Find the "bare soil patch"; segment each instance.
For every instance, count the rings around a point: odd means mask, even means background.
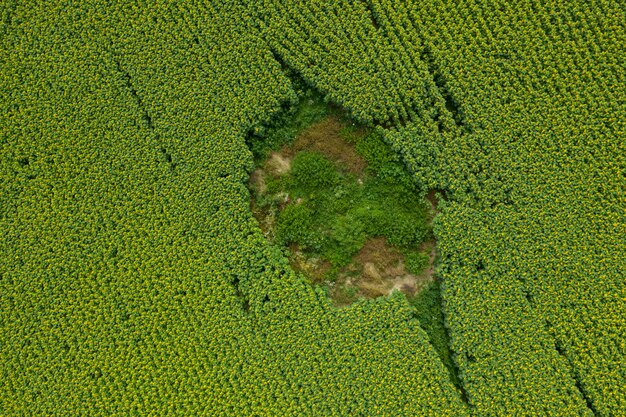
[[[298,135],[294,143],[290,146],[284,146],[280,153],[284,157],[291,158],[298,153],[304,150],[319,152],[334,162],[343,170],[359,176],[361,175],[367,164],[365,160],[357,153],[353,145],[349,143],[342,137],[341,133],[343,126],[341,122],[336,117],[330,116],[319,122],[314,124]]]
[[[265,193],[267,188],[265,180],[266,172],[260,168],[253,171],[250,177],[249,184],[249,188],[254,189],[257,193],[261,194]]]
[[[429,267],[420,275],[411,274],[404,265],[404,257],[402,253],[388,244],[386,238],[378,237],[367,241],[362,249],[354,256],[353,261],[339,272],[336,282],[330,288],[330,295],[337,306],[341,307],[349,304],[359,297],[372,298],[388,295],[395,290],[405,293],[407,297],[412,297],[434,279],[433,274],[434,270],[433,266],[435,255],[434,243],[430,241],[430,251]],[[426,242],[423,248],[428,249]]]
[[[298,245],[290,245],[290,251],[291,255],[289,259],[291,267],[296,271],[301,272],[307,276],[313,284],[322,284],[326,281],[328,272],[332,269],[331,263],[323,259],[308,256],[299,249]]]
[[[265,164],[265,169],[271,174],[278,176],[282,175],[290,171],[291,165],[291,156],[283,153],[273,152],[268,159]]]
[[[254,199],[251,199],[251,203],[250,207],[253,215],[257,220],[260,228],[266,238],[270,238],[273,237],[273,232],[275,228],[276,218],[268,207],[260,207],[255,204]]]

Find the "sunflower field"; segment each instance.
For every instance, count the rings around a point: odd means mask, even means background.
[[[626,7],[617,1],[309,0],[66,1],[10,0],[0,7],[0,416],[625,416],[626,412]],[[247,182],[255,163],[245,137],[299,100],[294,74],[360,123],[377,130],[399,156],[424,191],[438,190],[445,195],[434,223],[443,314],[457,376],[453,379],[422,326],[414,309],[401,292],[336,309],[324,293],[291,268],[284,254],[268,243],[251,212]]]

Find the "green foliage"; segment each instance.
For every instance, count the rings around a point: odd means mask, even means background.
[[[402,248],[406,248],[417,245],[426,239],[429,233],[429,227],[427,221],[427,214],[424,205],[420,202],[423,198],[415,188],[410,188],[395,177],[385,177],[380,176],[372,178],[363,189],[363,197],[352,210],[372,236],[387,236],[391,244]]]
[[[413,251],[405,254],[405,266],[410,273],[419,275],[428,267],[429,261],[429,254],[421,251]]]
[[[301,152],[292,160],[291,175],[293,182],[293,187],[298,190],[308,190],[315,191],[324,188],[330,188],[338,184],[340,179],[339,174],[332,162],[319,153],[313,152]]]
[[[445,324],[441,294],[441,285],[440,281],[432,281],[426,288],[421,291],[411,300],[411,304],[414,308],[415,316],[418,320],[422,329],[426,332],[431,343],[447,369],[451,380],[457,388],[461,388],[461,382],[458,376],[458,369],[453,360],[453,354],[450,348],[449,336]],[[407,263],[410,259],[407,255]],[[424,254],[417,253],[419,256]]]
[[[276,238],[279,243],[284,245],[288,245],[292,243],[297,243],[306,248],[314,244],[313,217],[312,219],[313,212],[304,204],[291,204],[281,211],[278,218],[276,229]]]
[[[626,311],[624,185],[626,114],[624,56],[626,12],[621,2],[532,2],[427,0],[198,2],[159,2],[153,5],[89,0],[78,2],[9,1],[1,6],[0,51],[0,298],[0,408],[5,415],[161,415],[260,416],[491,415],[617,416],[626,410],[624,335]],[[253,160],[244,138],[251,132],[271,138],[281,109],[294,109],[300,87],[287,79],[285,67],[301,75],[306,83],[365,123],[372,124],[412,172],[422,191],[442,188],[448,196],[434,227],[441,253],[442,302],[452,350],[469,408],[451,383],[439,319],[434,313],[418,313],[421,329],[400,294],[337,310],[290,269],[280,252],[268,245],[250,214],[245,182]],[[348,191],[357,207],[403,188],[382,186],[361,196]],[[380,180],[407,178],[374,155]],[[253,153],[262,155],[292,136],[287,128]],[[319,116],[315,100],[300,118],[303,124]],[[347,222],[355,216],[346,200],[336,203]],[[309,208],[322,218],[327,198]],[[406,193],[398,200],[402,207],[417,199]]]

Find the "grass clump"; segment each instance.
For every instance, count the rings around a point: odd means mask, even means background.
[[[328,232],[329,236],[328,242],[326,246],[323,250],[322,256],[328,260],[334,266],[339,267],[347,265],[350,261],[352,257],[364,244],[368,236],[362,224],[355,217],[348,214],[343,216],[337,217]]]
[[[281,244],[287,246],[293,243],[297,243],[304,248],[314,247],[314,234],[313,213],[305,204],[293,204],[287,206],[280,212],[276,229],[276,239]]]
[[[416,275],[421,273],[427,268],[429,264],[430,258],[429,254],[425,253],[421,251],[415,251],[405,254],[405,265],[408,271]]]
[[[335,186],[339,183],[340,177],[338,172],[332,162],[319,153],[305,151],[296,155],[292,162],[291,175],[293,182],[293,187],[298,191],[306,193],[308,191],[317,191],[321,189],[329,189]]]

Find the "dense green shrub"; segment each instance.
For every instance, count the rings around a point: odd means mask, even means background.
[[[293,179],[293,185],[296,190],[310,189],[314,190],[324,188],[331,188],[339,183],[339,174],[332,162],[319,153],[306,151],[297,154],[292,161],[291,172],[291,176]]]
[[[356,218],[350,215],[337,217],[330,228],[330,239],[329,246],[324,255],[330,260],[333,265],[338,267],[343,266],[349,263],[353,255],[362,247],[365,242],[367,235],[362,223]]]
[[[408,271],[414,274],[421,274],[428,265],[429,263],[429,254],[421,251],[413,251],[405,254],[405,265]]]
[[[304,204],[289,204],[279,214],[276,227],[276,238],[279,243],[284,245],[288,245],[292,243],[299,243],[304,249],[314,245],[313,212]]]
[[[424,218],[413,212],[401,212],[396,213],[395,219],[389,216],[384,223],[383,235],[388,237],[389,242],[393,245],[401,247],[407,247],[418,244],[427,237],[428,227]]]

